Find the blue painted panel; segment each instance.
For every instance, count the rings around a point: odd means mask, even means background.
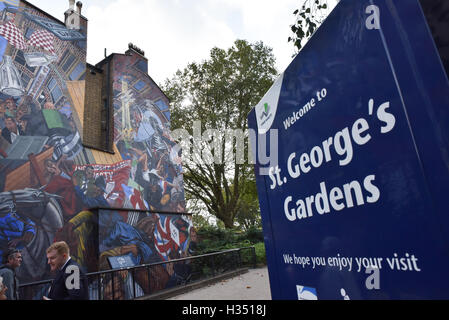
[[[449,215],[446,207],[449,188],[449,82],[418,1],[362,0],[343,0],[285,71],[279,81],[249,115],[249,127],[259,132],[256,144],[268,139],[267,151],[274,147],[269,163],[263,159],[264,150],[258,149],[255,169],[261,208],[273,299],[449,299],[449,279],[446,275],[449,265]],[[278,138],[266,138],[276,129]]]

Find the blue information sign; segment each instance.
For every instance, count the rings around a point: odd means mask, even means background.
[[[272,295],[273,299],[449,299],[449,293],[449,88],[449,83],[419,2],[415,0],[400,1],[386,0],[342,0],[315,34],[261,101],[249,114],[249,127],[258,132],[252,146],[256,162],[255,169],[262,216]]]

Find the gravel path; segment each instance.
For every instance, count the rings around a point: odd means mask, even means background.
[[[268,272],[267,268],[250,269],[249,272],[217,283],[206,287],[194,290],[190,292],[173,297],[167,300],[271,300],[271,296]]]

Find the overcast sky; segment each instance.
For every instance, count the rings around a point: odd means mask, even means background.
[[[190,62],[199,62],[207,58],[211,49],[215,46],[225,49],[229,48],[236,39],[245,39],[251,42],[260,41],[272,48],[277,61],[277,68],[280,73],[291,63],[294,46],[286,41],[291,34],[290,27],[295,21],[293,11],[299,7],[304,0],[140,0],[83,0],[82,14],[89,19],[87,58],[87,63],[96,64],[104,58],[104,49],[107,48],[107,54],[116,53],[124,53],[127,49],[130,41],[142,49],[149,60],[149,74],[158,84],[162,84],[167,77],[171,77],[179,69],[183,69]],[[69,0],[28,0],[34,5],[63,21],[65,12],[69,6]],[[331,3],[336,0],[327,0]]]

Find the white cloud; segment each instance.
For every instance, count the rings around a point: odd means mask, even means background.
[[[225,49],[230,47],[236,39],[245,39],[251,42],[263,41],[265,45],[272,47],[277,61],[278,70],[283,71],[289,64],[294,50],[293,45],[286,41],[291,34],[290,26],[294,21],[293,11],[301,5],[301,0],[285,0],[279,1],[265,0],[84,0],[83,15],[89,19],[87,62],[95,64],[104,58],[104,48],[107,48],[107,53],[123,53],[127,50],[129,41],[144,50],[149,61],[149,73],[157,83],[161,84],[167,77],[171,77],[178,69],[182,69],[190,62],[207,59],[211,49],[215,46]],[[62,20],[64,11],[68,8],[68,0],[37,0],[31,2],[58,18]]]
[[[264,0],[247,0],[243,1],[235,0],[222,0],[220,1],[231,3],[242,12],[243,20],[243,26],[241,34],[238,34],[239,38],[245,38],[251,41],[257,41],[262,40],[264,44],[273,48],[273,52],[277,60],[278,71],[282,73],[291,61],[294,48],[292,44],[287,41],[291,34],[290,27],[294,22],[294,18],[293,11],[300,6],[297,0],[284,0],[280,1]]]
[[[128,43],[132,42],[145,51],[149,61],[149,73],[159,83],[174,74],[177,70],[185,67],[188,62],[197,61],[207,58],[210,50],[213,46],[230,46],[236,37],[230,27],[220,19],[216,19],[196,1],[187,3],[174,0],[169,1],[145,0],[118,0],[109,3],[105,8],[93,5],[89,6],[86,13],[89,17],[88,60],[93,63],[103,58],[104,47],[108,49],[108,54],[115,52],[119,53],[125,51]]]

